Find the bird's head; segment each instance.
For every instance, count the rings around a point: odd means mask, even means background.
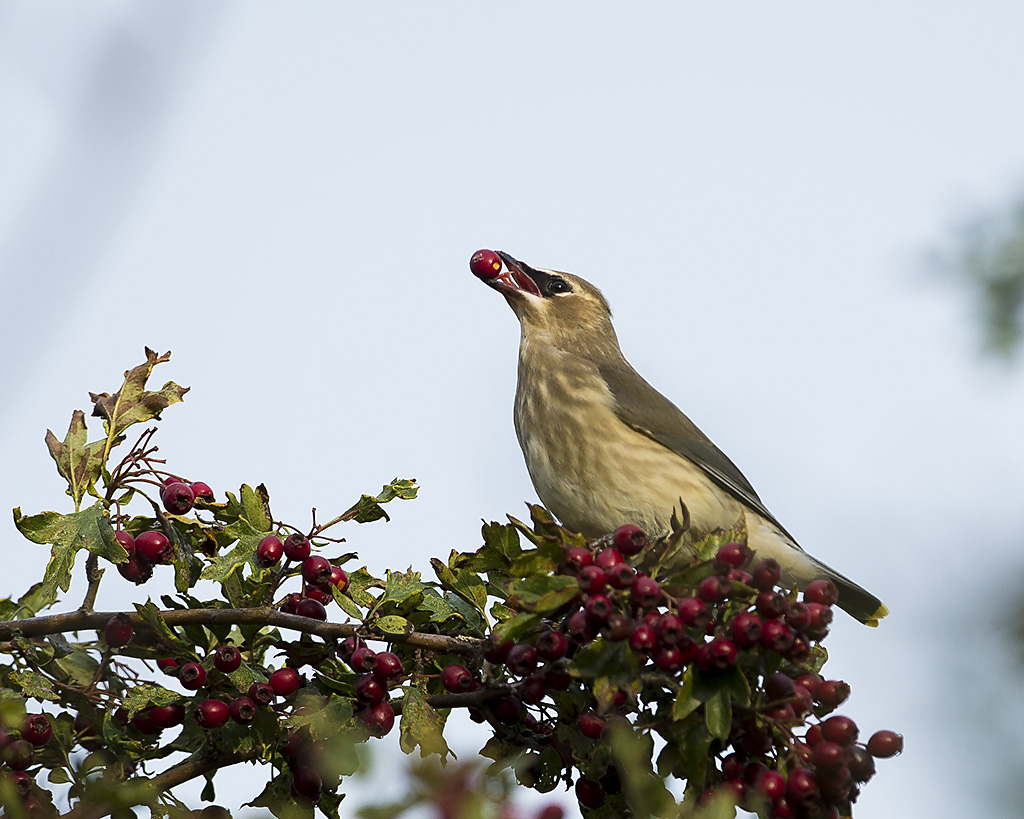
[[[498,275],[484,280],[489,286],[503,294],[521,322],[523,338],[542,343],[563,351],[597,356],[604,355],[620,355],[617,339],[611,321],[611,308],[600,290],[580,277],[562,272],[533,268],[502,251],[497,251],[506,268]]]

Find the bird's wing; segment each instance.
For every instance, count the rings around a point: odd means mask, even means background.
[[[599,370],[613,396],[616,413],[628,425],[700,467],[715,482],[774,525],[795,544],[795,540],[766,508],[749,482],[732,461],[688,418],[670,401],[651,386],[624,360],[617,363],[599,365]]]

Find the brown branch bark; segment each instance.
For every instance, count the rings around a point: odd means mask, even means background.
[[[161,612],[164,622],[171,627],[188,624],[211,625],[246,625],[275,626],[311,634],[326,640],[343,638],[357,634],[365,639],[406,644],[430,650],[475,657],[482,653],[483,640],[417,632],[406,634],[389,634],[375,632],[358,623],[332,623],[286,613],[267,607],[245,609],[202,609],[166,610]],[[0,641],[12,639],[17,636],[29,638],[83,630],[103,630],[108,620],[116,614],[121,614],[129,619],[136,630],[146,631],[150,628],[137,612],[92,612],[80,610],[20,620],[0,621]]]

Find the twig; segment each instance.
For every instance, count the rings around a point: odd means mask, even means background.
[[[98,592],[100,580],[104,574],[104,570],[99,568],[98,557],[94,554],[90,554],[86,562],[86,574],[88,582],[88,588],[85,597],[81,606],[81,610],[85,612],[91,612],[95,603]]]

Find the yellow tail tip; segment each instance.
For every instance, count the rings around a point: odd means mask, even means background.
[[[865,625],[872,627],[877,627],[880,620],[889,614],[887,607],[883,604],[879,604],[879,606],[870,618],[864,621]]]

